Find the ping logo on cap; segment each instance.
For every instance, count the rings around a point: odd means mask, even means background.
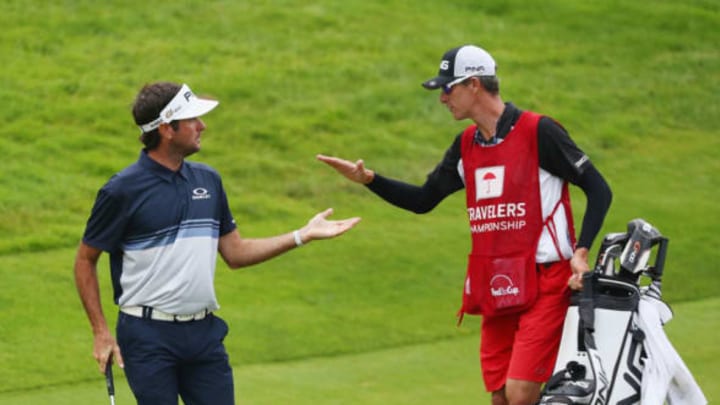
[[[485,72],[485,67],[481,65],[479,66],[466,66],[464,69],[464,70],[466,74],[483,73]]]
[[[439,70],[437,76],[422,83],[424,87],[430,90],[436,89],[454,80],[466,79],[472,76],[494,76],[496,73],[496,65],[494,60],[488,52],[483,49],[473,45],[465,45],[449,49],[442,57],[439,66]]]

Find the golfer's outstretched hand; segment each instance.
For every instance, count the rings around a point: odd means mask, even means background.
[[[570,261],[570,263],[573,274],[568,281],[569,287],[573,290],[583,290],[583,274],[588,272],[590,270],[588,262],[588,248],[577,248]]]
[[[120,349],[117,343],[110,333],[106,330],[95,335],[94,340],[94,346],[93,355],[97,362],[101,373],[105,373],[107,363],[113,361],[123,369],[124,364]]]
[[[319,213],[309,220],[307,224],[299,230],[303,242],[308,242],[312,240],[333,238],[344,233],[355,226],[362,218],[354,217],[341,220],[330,220],[326,219],[333,213],[333,208],[329,208],[324,211]]]
[[[374,171],[365,168],[363,160],[359,160],[353,163],[353,162],[339,158],[318,154],[316,158],[332,167],[345,177],[352,181],[363,184],[369,184],[374,178]]]

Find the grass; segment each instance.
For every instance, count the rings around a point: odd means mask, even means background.
[[[273,381],[251,379],[257,373],[306,372],[309,377],[288,391],[299,397],[331,397],[362,383],[364,372],[428,399],[431,393],[482,398],[481,388],[448,371],[450,383],[431,371],[414,386],[406,373],[421,367],[397,367],[406,349],[428,359],[427,369],[477,371],[475,353],[442,360],[433,346],[474,341],[478,333],[474,326],[453,327],[469,244],[462,194],[453,195],[430,215],[418,216],[389,207],[363,188],[348,183],[313,159],[317,152],[367,160],[368,166],[386,175],[420,183],[465,124],[452,121],[433,93],[425,92],[418,84],[435,73],[439,55],[452,46],[473,41],[487,48],[498,61],[504,99],[558,118],[606,177],[614,190],[614,202],[601,234],[623,230],[630,218],[645,217],[671,239],[664,292],[673,306],[702,309],[678,315],[673,323],[713,322],[718,305],[702,306],[717,294],[720,257],[716,201],[720,199],[718,115],[719,59],[716,42],[720,8],[712,1],[639,3],[613,0],[598,3],[556,0],[535,4],[517,0],[500,2],[450,1],[329,2],[272,1],[261,4],[227,1],[102,2],[53,0],[34,8],[18,0],[0,4],[1,44],[4,66],[0,81],[3,159],[0,174],[0,347],[0,387],[0,403],[18,395],[38,395],[34,403],[46,403],[49,394],[83,397],[97,391],[90,332],[73,285],[71,263],[96,191],[111,175],[136,159],[140,146],[128,108],[143,83],[158,80],[186,81],[197,92],[217,97],[222,103],[207,119],[202,151],[195,158],[220,170],[241,232],[248,236],[265,236],[298,228],[316,212],[332,205],[336,217],[363,216],[360,226],[339,240],[317,243],[259,266],[231,273],[220,263],[216,282],[223,315],[232,326],[227,345],[237,371],[240,393],[254,389],[258,404],[281,400]],[[689,333],[690,327],[675,331],[671,338],[693,359],[717,357],[711,345],[692,345],[695,339],[709,339],[712,328]],[[691,358],[693,372],[707,390],[714,370]],[[106,314],[114,320],[105,258],[101,270]],[[582,194],[572,191],[578,223],[585,204]],[[322,367],[359,373],[345,382]],[[370,387],[356,401],[383,403]],[[433,377],[453,388],[433,388]],[[326,386],[329,392],[317,392],[310,386]],[[387,397],[402,403],[399,392]]]
[[[354,354],[239,366],[234,367],[237,403],[257,405],[289,403],[296,404],[413,404],[420,403],[430,405],[488,403],[489,397],[482,389],[481,376],[476,357],[478,342],[477,336],[462,336],[456,338]],[[675,318],[665,326],[667,334],[702,387],[710,403],[720,397],[720,388],[713,384],[715,371],[720,365],[720,353],[711,333],[696,333],[693,340],[687,339],[687,330],[717,330],[720,323],[715,315],[720,309],[720,298],[677,305],[673,307]],[[26,392],[18,392],[0,396],[4,405],[52,403],[58,405],[73,405],[79,403],[99,403],[106,399],[102,376],[98,375],[94,380],[85,383],[64,385]],[[123,379],[122,372],[115,369],[117,403],[130,403],[132,395]]]

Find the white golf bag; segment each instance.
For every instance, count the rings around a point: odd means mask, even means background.
[[[642,219],[630,221],[627,233],[612,233],[605,236],[593,271],[584,275],[582,291],[573,294],[564,325],[563,334],[553,375],[544,388],[539,404],[573,404],[624,405],[652,403],[663,404],[667,392],[654,392],[653,397],[659,398],[650,402],[643,398],[644,383],[643,378],[648,361],[647,340],[643,320],[638,311],[641,302],[651,300],[667,309],[666,321],[672,317],[668,306],[660,300],[662,275],[668,242],[656,229]],[[698,388],[692,391],[692,400],[680,399],[680,403],[707,403]],[[654,265],[647,266],[652,251],[657,246]],[[649,276],[649,285],[641,286],[642,276]],[[653,391],[661,391],[656,386]]]

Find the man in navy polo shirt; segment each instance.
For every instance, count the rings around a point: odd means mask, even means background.
[[[331,221],[332,208],[317,214],[303,227],[292,232],[271,237],[254,239],[244,238],[238,233],[219,174],[206,164],[184,161],[186,157],[200,150],[200,137],[206,126],[199,117],[215,108],[219,102],[196,97],[187,85],[160,82],[144,86],[137,96],[132,111],[136,124],[141,128],[144,147],[137,162],[113,176],[99,191],[76,256],[75,269],[76,285],[94,334],[93,354],[102,373],[113,360],[123,369],[138,404],[156,405],[177,404],[179,395],[185,404],[221,405],[234,403],[232,370],[223,343],[228,330],[227,324],[213,312],[219,308],[213,285],[217,251],[230,268],[237,268],[262,262],[313,240],[331,238],[346,232],[358,222],[359,218]],[[103,251],[109,252],[114,299],[120,309],[117,327],[117,342],[110,332],[103,313],[96,271],[98,259]]]

